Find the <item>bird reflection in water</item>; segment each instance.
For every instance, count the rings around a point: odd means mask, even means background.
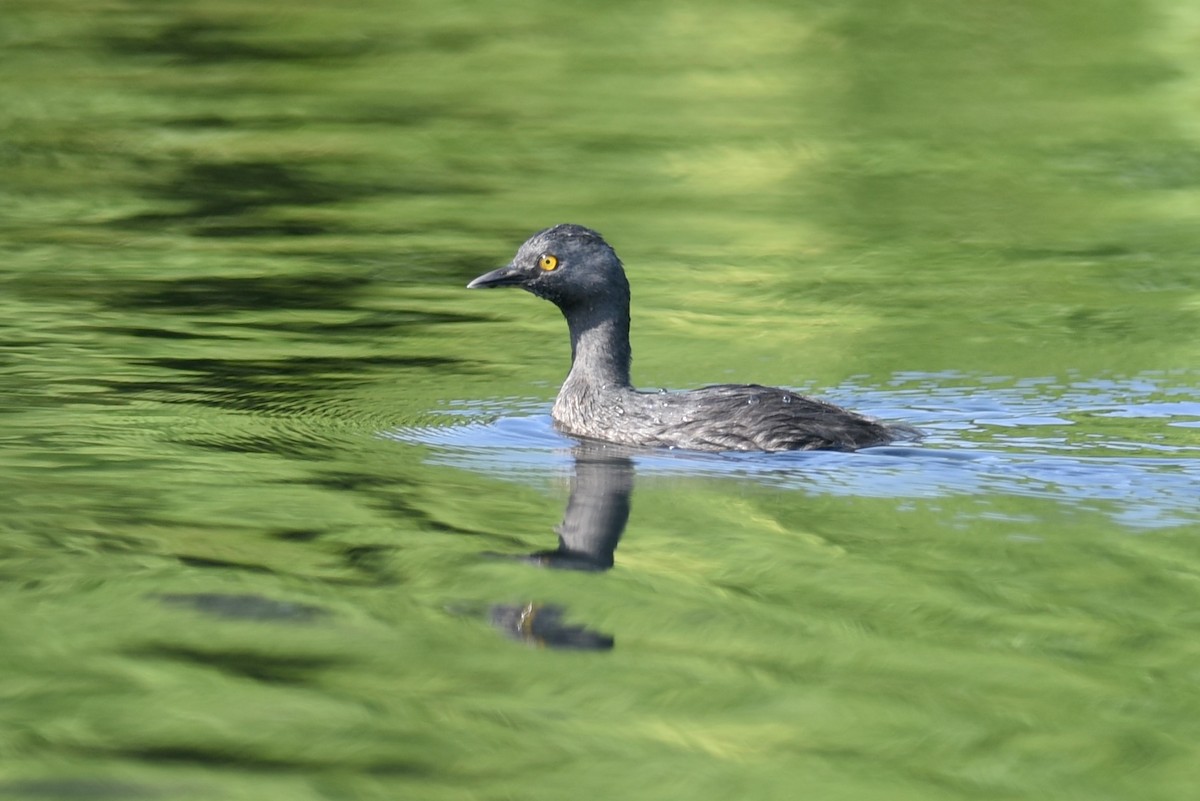
[[[523,561],[549,568],[584,571],[603,571],[613,567],[615,550],[626,526],[630,512],[634,478],[634,466],[628,449],[594,442],[582,442],[573,449],[574,467],[569,498],[562,522],[557,529],[558,543],[557,548],[516,557]],[[530,602],[524,605],[493,605],[489,611],[492,624],[513,639],[543,647],[593,650],[612,649],[614,641],[612,637],[565,621],[563,607]]]

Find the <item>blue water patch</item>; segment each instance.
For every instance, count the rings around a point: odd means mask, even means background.
[[[1065,383],[1049,378],[1023,379],[911,373],[898,377],[885,390],[846,384],[821,394],[825,398],[880,418],[911,423],[926,433],[923,441],[872,448],[857,452],[709,453],[662,450],[629,451],[639,476],[666,475],[741,479],[818,495],[931,498],[958,496],[1022,496],[1054,499],[1079,508],[1102,511],[1124,526],[1140,529],[1180,526],[1200,522],[1200,445],[1184,430],[1200,426],[1200,405],[1193,389],[1165,383],[1166,379],[1086,380]],[[444,413],[463,422],[388,431],[387,437],[428,447],[430,461],[523,482],[572,471],[575,440],[555,431],[545,400],[505,399],[485,402],[450,404]]]

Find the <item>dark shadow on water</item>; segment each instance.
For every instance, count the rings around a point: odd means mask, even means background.
[[[126,654],[142,662],[155,659],[171,661],[214,669],[229,676],[274,685],[307,686],[316,684],[321,672],[343,664],[340,660],[329,658],[284,657],[248,650],[219,650],[207,651],[194,648],[160,645],[127,651]]]
[[[562,522],[557,529],[559,537],[557,548],[530,554],[526,559],[538,565],[561,569],[597,571],[610,569],[614,563],[614,553],[628,521],[634,482],[634,465],[631,458],[599,444],[587,443],[573,448],[574,466],[569,498]]]
[[[277,600],[255,594],[193,593],[164,593],[153,596],[165,605],[189,608],[207,615],[232,620],[269,621],[292,623],[310,623],[328,615],[330,610],[315,605]]]
[[[615,642],[612,636],[592,630],[584,625],[568,623],[564,619],[565,609],[556,605],[545,605],[531,602],[524,605],[494,605],[488,609],[491,624],[510,638],[530,645],[567,650],[611,650]]]
[[[129,31],[102,37],[101,44],[113,54],[166,57],[178,64],[196,66],[233,62],[300,63],[317,61],[344,60],[360,57],[376,49],[375,41],[362,37],[342,40],[318,39],[291,40],[285,43],[263,43],[256,27],[191,17],[181,19],[166,26]]]
[[[192,234],[206,236],[308,236],[331,232],[330,225],[306,219],[280,219],[255,215],[275,208],[294,209],[329,205],[363,198],[392,190],[388,185],[334,180],[327,177],[316,177],[308,167],[278,161],[248,160],[228,162],[200,162],[183,165],[165,179],[148,183],[142,188],[143,194],[171,204],[169,210],[145,212],[115,220],[114,225],[125,228],[156,228],[173,221],[192,224]]]
[[[119,283],[111,290],[106,302],[109,308],[122,311],[161,310],[168,313],[193,312],[348,308],[371,284],[370,276],[361,275],[320,273],[294,273],[280,276],[257,275],[249,276],[199,276],[177,277],[165,280]]]
[[[556,569],[596,572],[608,570],[614,565],[614,554],[629,519],[635,472],[633,461],[624,449],[597,443],[581,443],[573,449],[574,467],[569,498],[562,522],[557,529],[558,547],[514,558],[536,565]],[[494,605],[489,609],[490,623],[513,639],[535,645],[556,648],[588,650],[609,650],[615,645],[613,637],[564,620],[565,610],[558,606],[531,602],[521,605]]]
[[[378,175],[353,160],[309,160],[299,163],[259,159],[234,161],[199,161],[180,165],[165,177],[146,181],[140,189],[144,195],[168,204],[167,209],[148,211],[112,220],[111,225],[127,229],[160,228],[163,224],[175,222],[189,227],[189,234],[208,237],[309,236],[350,230],[353,226],[344,219],[315,221],[310,217],[287,217],[307,208],[329,207],[378,196],[442,196],[452,194],[483,194],[488,190],[466,177],[408,173]]]

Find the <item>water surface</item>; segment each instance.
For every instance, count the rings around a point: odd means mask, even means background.
[[[0,65],[0,474],[8,499],[0,519],[0,798],[595,798],[1180,799],[1200,781],[1200,637],[1200,277],[1197,16],[1185,3],[1008,4],[673,3],[629,8],[425,3],[62,3],[7,2]],[[849,454],[599,453],[553,431],[547,412],[569,358],[565,327],[553,307],[521,292],[466,293],[469,278],[504,262],[531,231],[565,220],[601,229],[625,260],[634,292],[634,380],[651,389],[743,380],[791,387],[926,430],[924,441]]]

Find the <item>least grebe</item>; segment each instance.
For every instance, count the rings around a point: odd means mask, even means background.
[[[469,283],[468,288],[517,286],[554,303],[562,312],[569,327],[573,364],[553,406],[552,416],[559,429],[569,435],[627,445],[665,447],[712,451],[852,450],[916,436],[916,430],[903,425],[888,425],[845,409],[780,388],[725,384],[678,392],[636,390],[630,382],[630,288],[621,263],[612,247],[596,232],[580,225],[561,224],[536,233],[521,246],[510,264],[480,276]]]

